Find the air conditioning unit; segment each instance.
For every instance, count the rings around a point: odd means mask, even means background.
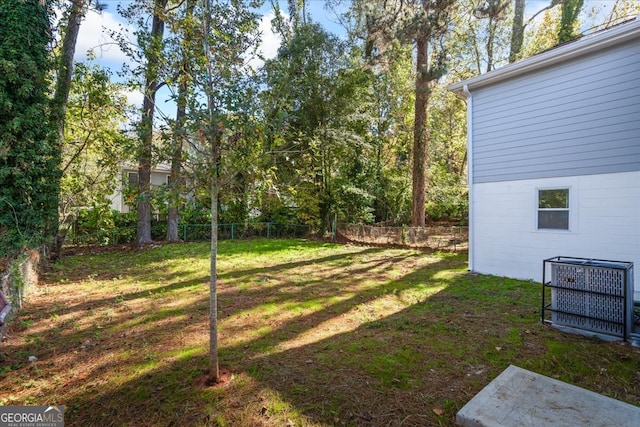
[[[632,331],[633,319],[633,263],[629,262],[601,260],[558,256],[543,261],[543,270],[542,321],[583,334],[599,336],[606,339],[628,339]],[[549,287],[551,303],[548,302]]]

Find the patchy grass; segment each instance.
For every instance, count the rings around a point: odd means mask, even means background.
[[[559,332],[539,322],[540,286],[531,282],[466,274],[466,255],[430,254],[418,251],[347,246],[298,240],[222,241],[219,256],[219,352],[222,365],[233,373],[234,379],[221,388],[199,386],[208,361],[208,244],[165,245],[146,249],[70,256],[53,266],[17,318],[9,324],[1,369],[0,405],[67,405],[66,423],[71,426],[411,426],[454,425],[455,412],[511,363],[640,406],[640,350],[623,343],[611,343]]]

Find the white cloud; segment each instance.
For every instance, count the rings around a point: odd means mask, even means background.
[[[115,11],[106,10],[101,13],[89,11],[81,24],[76,46],[75,61],[82,62],[86,61],[88,51],[93,51],[96,57],[96,61],[111,68],[120,68],[120,64],[130,62],[129,58],[122,52],[117,44],[109,35],[109,31],[119,31],[124,28],[129,30],[129,34],[133,33],[131,27],[120,18]],[[257,52],[265,59],[275,58],[282,41],[281,36],[273,32],[271,22],[275,18],[275,13],[272,9],[260,20],[259,29],[261,36],[261,42]],[[264,63],[262,59],[255,57],[250,59],[248,65],[255,69],[262,67]],[[289,18],[285,14],[285,19]]]
[[[259,30],[261,34],[261,42],[257,52],[265,59],[272,59],[276,57],[279,48],[282,42],[282,37],[278,34],[273,32],[271,22],[275,17],[275,12],[272,10],[262,17],[259,26]],[[250,59],[248,65],[254,69],[258,69],[264,65],[264,60],[256,57]]]
[[[100,14],[90,10],[86,15],[85,19],[81,24],[76,47],[75,61],[86,61],[88,50],[93,50],[97,61],[110,63],[114,65],[129,61],[127,56],[122,52],[117,44],[109,35],[109,30],[114,31],[118,31],[122,28],[128,27],[117,20],[117,15],[108,11],[104,11]]]
[[[270,11],[267,15],[263,16],[259,25],[259,29],[262,35],[260,50],[265,59],[271,59],[276,57],[278,49],[283,40],[280,35],[273,32],[271,22],[275,17],[274,11]]]
[[[144,96],[142,92],[138,90],[130,90],[125,93],[125,94],[127,98],[127,103],[137,108],[141,108],[143,103]]]

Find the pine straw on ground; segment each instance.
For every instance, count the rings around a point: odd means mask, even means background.
[[[115,252],[70,256],[53,266],[19,315],[10,322],[2,349],[0,405],[64,404],[67,408],[65,420],[69,426],[415,426],[454,425],[455,412],[511,363],[639,406],[640,402],[640,350],[623,343],[610,343],[562,333],[539,323],[540,285],[533,283],[465,273],[466,255],[428,254],[420,251],[335,245],[318,242],[257,240],[246,242],[224,242],[220,248],[218,294],[220,362],[234,377],[222,387],[210,387],[202,380],[208,366],[209,337],[208,250],[207,244],[157,245],[140,251],[124,247]]]

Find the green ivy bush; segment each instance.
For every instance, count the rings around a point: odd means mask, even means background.
[[[38,1],[1,1],[0,6],[0,96],[0,256],[12,256],[27,248],[34,248],[52,238],[57,230],[60,175],[59,167],[60,149],[48,117],[50,83],[48,79],[51,65],[48,49],[50,38],[50,24],[47,10]]]

